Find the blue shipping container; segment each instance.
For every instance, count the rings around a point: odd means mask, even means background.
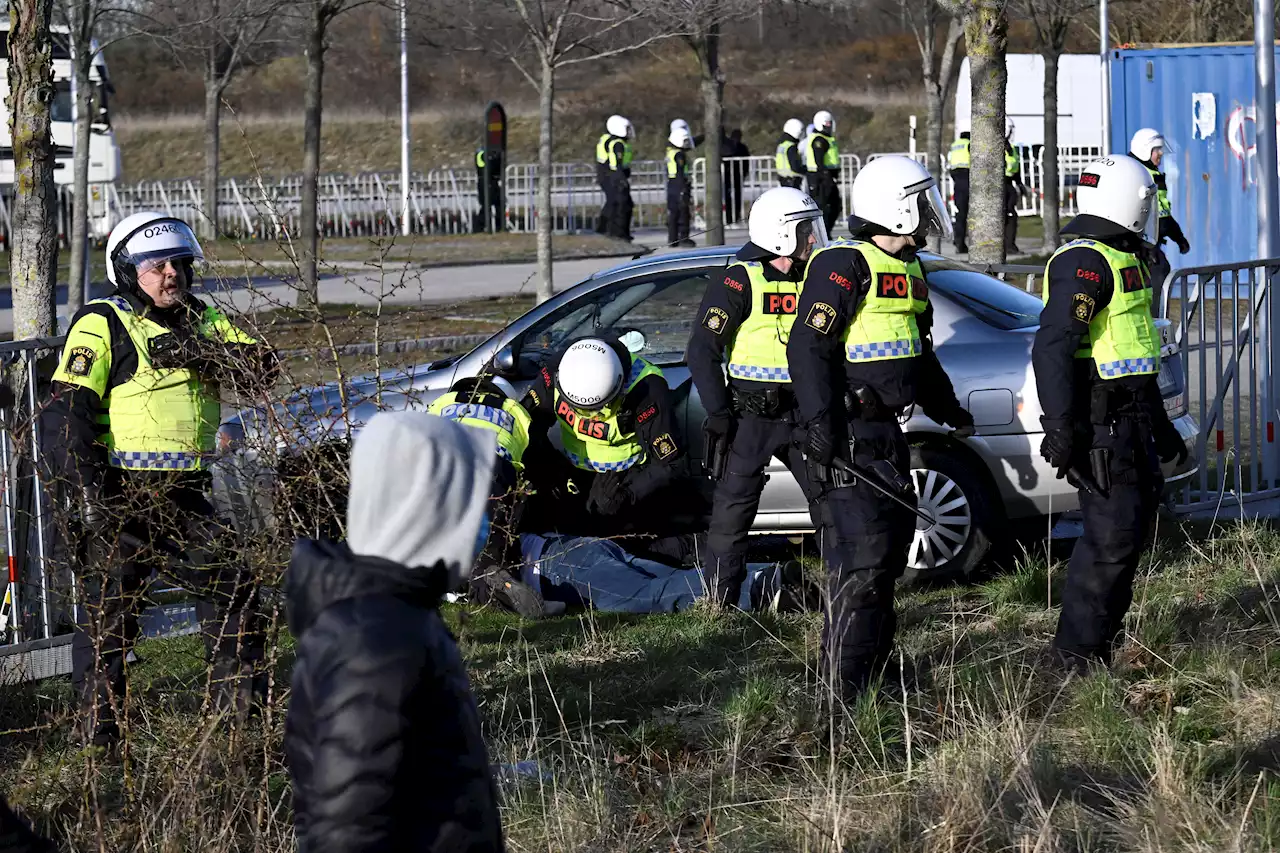
[[[1173,213],[1191,244],[1191,251],[1183,257],[1170,242],[1163,246],[1174,268],[1245,261],[1257,257],[1257,206],[1254,119],[1254,52],[1251,45],[1206,45],[1193,47],[1113,51],[1111,67],[1112,117],[1111,151],[1126,152],[1133,133],[1144,126],[1158,129],[1167,140],[1163,164]]]

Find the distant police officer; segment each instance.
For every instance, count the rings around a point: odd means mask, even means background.
[[[916,251],[933,229],[949,237],[950,226],[935,180],[922,165],[904,156],[889,155],[870,162],[859,172],[852,189],[850,228],[855,240],[837,241],[813,254],[808,265],[787,353],[800,419],[807,426],[806,453],[818,479],[825,479],[823,551],[828,573],[830,603],[824,630],[822,669],[836,696],[848,701],[864,690],[888,657],[895,631],[894,584],[905,570],[916,519],[911,512],[877,492],[860,477],[850,481],[830,468],[837,456],[872,471],[880,484],[907,502],[915,503],[909,476],[909,451],[897,418],[915,403],[933,420],[972,435],[973,418],[960,406],[930,340],[932,317],[927,285]]]
[[[505,206],[503,198],[503,172],[500,154],[488,155],[484,146],[477,148],[475,159],[479,208],[476,218],[476,226],[474,230],[478,232],[491,230],[498,232],[505,230]],[[487,215],[491,215],[492,219],[487,221]],[[486,169],[487,160],[490,167]]]
[[[688,152],[694,148],[692,136],[687,129],[680,128],[670,131],[665,158],[667,177],[667,206],[668,246],[694,247],[694,243],[689,237],[690,230],[691,202],[690,164]]]
[[[775,169],[781,187],[800,188],[805,173],[804,160],[799,148],[800,139],[804,132],[804,124],[799,119],[791,118],[785,124],[775,150]]]
[[[1040,451],[1051,466],[1078,486],[1085,530],[1072,555],[1053,649],[1063,665],[1084,670],[1091,662],[1109,663],[1132,593],[1132,579],[1163,489],[1158,459],[1186,461],[1187,448],[1166,415],[1157,383],[1161,340],[1150,311],[1152,294],[1146,259],[1157,234],[1157,187],[1146,169],[1130,157],[1096,159],[1083,170],[1077,192],[1078,216],[1062,231],[1078,238],[1059,249],[1046,266],[1044,306],[1032,354],[1045,434]]]
[[[117,288],[109,297],[91,301],[74,317],[53,382],[54,394],[44,416],[45,441],[56,473],[75,495],[86,540],[82,544],[83,617],[72,642],[73,679],[84,714],[82,733],[95,745],[110,745],[119,735],[114,713],[125,695],[125,658],[137,635],[141,593],[153,569],[165,569],[215,611],[200,613],[221,707],[246,713],[253,698],[253,666],[262,656],[262,637],[251,615],[253,582],[231,557],[204,494],[209,485],[208,467],[220,418],[220,392],[235,386],[260,390],[275,369],[271,352],[232,324],[218,308],[203,303],[190,293],[193,263],[204,261],[201,249],[188,224],[160,213],[144,212],[125,218],[111,233],[106,249],[108,278]]]
[[[841,201],[839,189],[840,161],[839,149],[834,136],[834,119],[830,111],[822,110],[814,114],[812,133],[806,137],[801,145],[809,195],[814,198],[823,212],[825,226],[829,235],[841,212]]]
[[[539,618],[545,613],[541,596],[521,581],[522,558],[518,530],[526,495],[522,475],[532,419],[513,386],[504,377],[483,376],[462,378],[428,406],[428,413],[495,434],[498,459],[492,475],[489,509],[490,534],[471,574],[468,591],[471,599],[480,605],[492,601],[527,618]]]
[[[1019,251],[1016,243],[1018,224],[1018,208],[1023,188],[1020,173],[1020,160],[1011,140],[1015,129],[1014,123],[1008,122],[1006,131],[1004,185],[1005,211],[1005,244],[1006,252],[1011,254]]]
[[[948,157],[948,166],[953,185],[954,202],[956,209],[953,228],[955,249],[957,253],[967,253],[967,223],[969,207],[969,184],[971,160],[971,147],[970,132],[959,133],[959,137],[951,146]]]
[[[809,501],[814,499],[803,458],[793,436],[797,426],[792,381],[787,359],[787,344],[795,317],[805,262],[813,251],[828,244],[821,212],[814,200],[798,189],[783,187],[766,191],[751,207],[749,222],[750,241],[736,254],[739,261],[709,282],[687,350],[688,367],[708,416],[704,425],[713,477],[717,478],[708,542],[708,587],[721,606],[737,601],[746,572],[746,541],[759,505],[767,463],[776,456],[788,466]]]
[[[1151,175],[1157,189],[1158,233],[1151,271],[1153,290],[1153,309],[1159,309],[1161,289],[1172,267],[1163,250],[1165,240],[1172,240],[1183,255],[1187,254],[1191,247],[1179,224],[1173,216],[1167,188],[1166,177],[1160,167],[1163,160],[1165,140],[1159,132],[1150,128],[1137,130],[1131,140],[1130,155],[1139,160]]]
[[[596,149],[597,176],[606,198],[597,225],[597,231],[619,239],[631,241],[630,224],[633,206],[629,180],[633,151],[630,140],[633,134],[632,124],[624,116],[612,115],[606,123],[606,133],[599,138]]]
[[[697,510],[696,490],[677,482],[685,468],[685,452],[675,419],[670,390],[660,368],[629,351],[616,337],[588,337],[570,344],[555,364],[542,367],[523,403],[535,417],[530,431],[536,442],[526,456],[526,469],[537,498],[526,506],[524,529],[536,532],[556,531],[568,534],[606,536],[629,534],[675,535]],[[560,448],[553,448],[543,439],[553,421],[558,424]]]

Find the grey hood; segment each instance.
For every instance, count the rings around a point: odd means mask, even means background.
[[[347,511],[347,540],[354,554],[384,559],[411,568],[431,566],[439,561],[447,566],[454,589],[464,585],[471,575],[480,526],[486,510],[496,453],[496,435],[491,431],[463,426],[430,414],[408,411],[375,414],[355,439],[350,458],[350,489]]]

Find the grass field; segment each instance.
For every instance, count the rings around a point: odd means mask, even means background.
[[[1141,566],[1124,646],[1112,671],[1068,680],[1044,668],[1042,652],[1053,630],[1064,567],[1035,556],[981,585],[912,591],[900,598],[900,661],[884,690],[857,703],[833,731],[821,724],[813,666],[820,632],[819,616],[687,613],[643,618],[588,614],[528,624],[499,614],[450,608],[449,617],[466,656],[495,763],[537,762],[503,781],[503,819],[511,850],[794,851],[1267,851],[1280,846],[1280,534],[1258,523],[1194,534],[1163,522],[1161,545]],[[198,642],[189,639],[144,643],[132,675],[130,746],[123,762],[94,763],[69,740],[70,687],[63,681],[0,691],[0,764],[9,796],[76,850],[284,850],[290,847],[287,775],[279,751],[292,642],[283,635],[273,649],[277,699],[265,720],[230,735],[200,708],[205,670]]]

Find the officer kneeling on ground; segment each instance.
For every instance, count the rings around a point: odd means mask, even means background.
[[[709,450],[707,462],[716,485],[710,524],[708,586],[722,607],[737,602],[746,573],[747,538],[758,509],[768,463],[775,455],[789,467],[809,502],[816,498],[810,487],[805,463],[792,437],[797,425],[792,378],[788,368],[787,346],[795,316],[807,258],[828,243],[821,210],[813,199],[798,189],[783,187],[768,190],[751,207],[749,222],[750,241],[736,254],[739,261],[709,283],[686,351],[690,372],[708,415],[704,425]]]
[[[1131,598],[1134,573],[1158,506],[1164,480],[1157,460],[1185,462],[1188,449],[1165,413],[1157,382],[1160,358],[1160,336],[1151,315],[1150,260],[1157,237],[1157,186],[1143,165],[1130,157],[1094,159],[1082,173],[1076,197],[1080,213],[1062,232],[1078,237],[1058,250],[1046,266],[1043,310],[1032,353],[1045,433],[1040,453],[1078,488],[1085,529],[1070,558],[1061,614],[1053,645],[1057,659],[1068,668],[1084,670],[1093,662],[1109,663]]]
[[[937,359],[930,337],[932,316],[924,274],[915,253],[935,228],[949,237],[949,223],[935,180],[923,166],[908,157],[889,155],[870,162],[857,174],[852,191],[851,241],[837,241],[815,253],[809,262],[787,352],[801,422],[807,425],[806,454],[818,482],[825,482],[823,552],[827,565],[830,601],[824,631],[821,671],[834,696],[847,702],[864,690],[889,658],[896,626],[893,599],[895,582],[904,573],[916,518],[902,503],[915,504],[909,477],[909,450],[898,421],[901,412],[918,403],[927,416],[971,436],[974,419],[958,403],[949,379]],[[850,481],[831,469],[837,457],[869,471],[896,500],[869,486],[864,475]]]
[[[218,309],[190,295],[193,263],[204,261],[201,248],[186,222],[146,211],[126,218],[113,230],[106,248],[108,277],[117,289],[105,298],[91,301],[73,318],[42,424],[50,473],[73,493],[83,533],[78,554],[83,592],[80,622],[72,644],[73,678],[83,713],[83,734],[92,744],[108,746],[118,737],[116,713],[125,696],[125,658],[137,635],[141,593],[154,568],[167,569],[185,588],[202,598],[201,622],[213,663],[216,698],[222,707],[243,715],[254,698],[252,668],[262,654],[262,637],[252,616],[253,584],[244,567],[230,560],[223,533],[204,494],[209,486],[208,466],[220,417],[219,392],[230,386],[261,390],[275,374],[272,353],[237,327]]]
[[[545,615],[542,599],[535,590],[520,579],[522,558],[518,529],[527,491],[523,481],[524,455],[529,443],[531,416],[519,400],[516,390],[505,378],[482,376],[461,378],[445,393],[432,402],[427,411],[434,415],[495,434],[497,458],[491,479],[489,512],[492,530],[471,574],[468,595],[473,602],[484,605],[491,602],[531,619]]]
[[[667,538],[644,547],[629,543],[628,550],[683,561],[691,555],[690,540],[676,534],[701,519],[695,488],[678,480],[686,460],[676,426],[668,386],[660,368],[629,352],[617,338],[590,337],[571,343],[555,365],[542,368],[524,402],[535,418],[530,434],[537,443],[526,457],[531,484],[538,497],[528,504],[522,529],[532,532],[555,532],[604,537],[638,533]],[[557,453],[543,438],[555,419],[562,448]]]

